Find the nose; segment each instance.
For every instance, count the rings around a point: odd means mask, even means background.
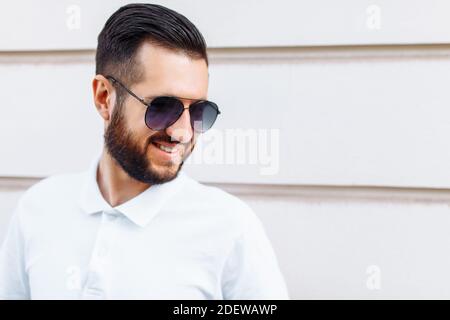
[[[189,143],[193,136],[193,130],[191,125],[190,118],[189,109],[185,107],[182,114],[178,120],[173,124],[170,127],[166,128],[166,134],[170,136],[173,141],[178,141],[181,143]]]

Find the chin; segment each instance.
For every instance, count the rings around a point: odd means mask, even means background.
[[[173,164],[169,165],[162,165],[152,166],[151,170],[156,173],[159,177],[165,180],[170,180],[174,178],[177,174],[180,169],[180,164]]]

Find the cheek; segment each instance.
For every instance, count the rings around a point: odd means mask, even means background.
[[[196,144],[198,139],[199,139],[199,134],[194,131],[190,144],[191,144],[191,146]]]
[[[145,108],[141,108],[134,106],[130,106],[135,108],[133,111],[129,111],[125,116],[127,128],[132,134],[136,142],[140,145],[146,147],[150,136],[156,133],[147,127],[144,120],[145,114],[145,110],[143,111],[141,110]]]
[[[155,132],[152,131],[145,126],[144,128],[140,128],[138,132],[137,131],[135,136],[140,145],[144,148],[144,150],[149,148],[150,146],[150,138]]]
[[[145,112],[136,112],[139,110],[137,110],[129,114],[128,121],[128,126],[134,130],[141,132],[144,132],[149,130],[145,123],[144,116],[145,118]]]

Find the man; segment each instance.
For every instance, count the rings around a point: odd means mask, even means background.
[[[162,6],[146,4],[131,4],[121,8],[109,18],[99,36],[96,57],[96,75],[93,81],[93,94],[95,106],[105,125],[104,148],[100,156],[94,159],[89,170],[83,173],[58,175],[45,179],[31,187],[20,200],[12,219],[0,256],[0,298],[17,299],[282,299],[289,297],[272,248],[261,223],[249,207],[236,198],[216,188],[202,185],[181,171],[183,162],[193,150],[198,135],[210,129],[220,112],[216,104],[207,100],[208,82],[208,61],[204,39],[195,26],[185,17]]]

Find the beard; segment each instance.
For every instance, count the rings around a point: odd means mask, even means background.
[[[173,163],[169,163],[164,170],[157,170],[151,160],[148,158],[147,151],[151,143],[155,141],[165,141],[169,142],[174,141],[164,131],[160,131],[150,136],[143,149],[133,137],[132,132],[127,129],[125,119],[122,110],[122,105],[116,105],[111,117],[111,121],[104,134],[104,139],[106,150],[109,154],[124,171],[132,178],[136,180],[150,185],[161,184],[168,182],[176,178],[186,159],[192,151],[194,147],[193,142],[190,148],[186,144],[182,160],[179,164]]]

